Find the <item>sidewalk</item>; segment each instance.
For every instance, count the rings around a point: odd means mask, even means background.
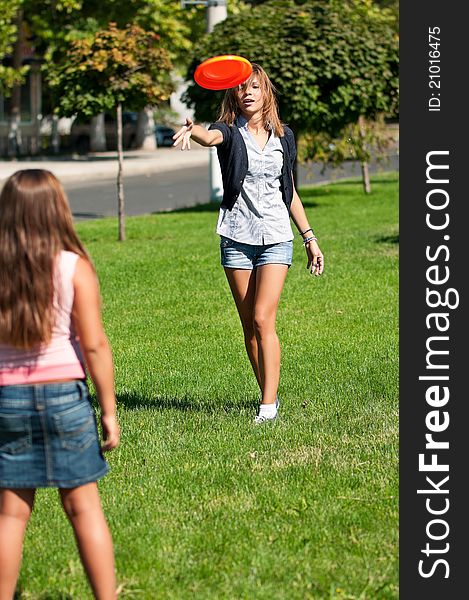
[[[56,157],[45,156],[22,158],[15,160],[0,160],[0,184],[14,172],[21,169],[40,168],[50,170],[63,182],[103,179],[115,179],[118,173],[117,152],[107,152],[93,153],[86,156],[73,155]],[[124,177],[157,173],[199,166],[208,165],[209,159],[209,148],[194,147],[189,151],[182,152],[179,147],[175,148],[169,147],[149,151],[131,150],[124,152]]]

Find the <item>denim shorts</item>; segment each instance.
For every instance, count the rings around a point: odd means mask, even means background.
[[[289,241],[265,245],[254,245],[238,242],[226,237],[221,236],[220,244],[221,258],[221,262],[222,266],[234,269],[244,269],[251,270],[257,267],[269,264],[282,264],[290,266],[292,262],[293,250],[293,242]]]
[[[29,488],[48,487],[71,488],[95,481],[107,473],[108,466],[101,452],[95,415],[89,396],[88,389],[85,382],[78,380],[53,384],[13,385],[0,387],[0,488]]]

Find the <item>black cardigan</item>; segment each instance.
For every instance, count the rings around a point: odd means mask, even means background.
[[[209,130],[219,130],[223,136],[223,142],[216,146],[221,170],[224,191],[221,206],[231,210],[240,194],[242,185],[248,170],[248,157],[245,143],[237,126],[229,126],[222,122],[216,122],[210,125]],[[292,172],[296,154],[294,135],[290,127],[284,126],[284,136],[279,138],[283,149],[284,155],[281,178],[282,199],[290,212],[293,195],[293,185]]]

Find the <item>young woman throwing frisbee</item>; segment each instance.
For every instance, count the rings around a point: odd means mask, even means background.
[[[206,129],[187,118],[185,124],[174,136],[174,146],[181,144],[181,150],[190,149],[190,137],[203,146],[216,146],[222,174],[224,191],[216,230],[220,237],[221,259],[242,324],[247,352],[262,395],[255,424],[276,420],[279,406],[278,391],[280,371],[280,345],[276,330],[276,317],[280,297],[288,269],[292,262],[293,238],[290,217],[303,238],[308,268],[312,274],[320,276],[324,269],[324,258],[294,185],[292,173],[296,150],[293,132],[280,121],[273,85],[265,72],[259,65],[252,63],[252,73],[245,82],[226,90],[218,121]]]

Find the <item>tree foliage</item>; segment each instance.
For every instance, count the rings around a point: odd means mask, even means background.
[[[115,110],[117,114],[118,166],[117,182],[118,192],[119,240],[125,240],[122,129],[122,104],[130,109],[141,110],[147,105],[155,105],[168,98],[173,89],[170,73],[172,66],[168,52],[161,45],[159,36],[136,25],[130,25],[121,29],[114,23],[109,23],[108,28],[83,38],[70,41],[66,53],[57,56],[49,71],[49,82],[56,95],[56,104],[59,113],[65,116],[79,115],[92,116],[105,111]]]
[[[298,155],[301,162],[322,162],[324,167],[332,165],[337,166],[348,160],[357,161],[362,164],[367,163],[373,158],[385,162],[389,156],[389,151],[395,149],[397,142],[396,128],[388,126],[381,114],[376,120],[359,123],[351,123],[342,130],[339,136],[334,137],[326,132],[312,133],[304,133],[299,141]]]
[[[17,15],[21,14],[22,25],[28,32],[28,44],[33,46],[38,56],[42,56],[52,42],[56,43],[66,35],[67,25],[73,24],[73,13],[81,8],[81,0],[0,0],[0,92],[9,95],[14,87],[24,82],[24,77],[28,70],[28,65],[15,68],[10,65],[1,64],[8,58],[12,56],[14,47],[18,42],[19,36]]]
[[[13,86],[22,82],[26,69],[16,70],[10,65],[3,64],[4,59],[12,54],[14,44],[17,38],[18,30],[18,26],[16,22],[16,17],[23,0],[0,0],[0,93],[8,95]]]
[[[186,60],[194,39],[200,38],[204,31],[204,12],[194,7],[182,9],[178,0],[130,0],[126,2],[119,0],[0,0],[0,90],[6,91],[21,79],[25,72],[16,72],[10,67],[1,65],[2,58],[11,54],[13,46],[17,39],[17,30],[15,19],[18,10],[22,10],[24,20],[27,24],[37,55],[43,59],[42,69],[47,81],[50,66],[55,73],[53,62],[56,56],[66,52],[70,41],[89,37],[98,31],[107,29],[110,22],[116,23],[118,28],[124,29],[129,25],[136,25],[159,36],[160,45],[165,48],[174,64],[183,64]]]
[[[214,32],[195,48],[194,57],[187,75],[188,80],[192,80],[196,66],[204,59],[217,54],[238,54],[260,64],[266,70],[279,92],[279,106],[282,119],[291,124],[297,133],[326,131],[331,135],[337,135],[348,124],[357,122],[360,115],[372,119],[382,113],[389,115],[396,114],[398,103],[398,41],[393,13],[372,4],[371,0],[313,0],[300,4],[291,0],[273,0],[250,8],[233,18],[229,17],[215,27]],[[193,83],[189,87],[185,98],[195,109],[196,120],[210,121],[215,118],[222,94],[204,90]]]
[[[161,46],[167,50],[173,63],[181,62],[187,54],[192,44],[191,39],[198,37],[203,30],[203,15],[196,8],[182,9],[178,0],[132,0],[125,2],[121,0],[65,0],[69,2],[75,2],[78,8],[73,15],[73,19],[68,19],[66,14],[56,15],[63,26],[63,30],[68,41],[79,38],[102,29],[106,29],[109,23],[114,22],[121,30],[129,25],[137,25],[146,30],[151,31],[159,36]],[[60,44],[62,36],[58,35],[52,41],[55,45]],[[42,19],[47,26],[47,20],[40,15],[37,19],[38,25]],[[42,27],[43,31],[47,31],[46,27]]]
[[[159,36],[134,25],[119,29],[115,23],[110,23],[108,29],[97,31],[94,35],[69,42],[67,52],[55,58],[54,65],[50,69],[49,82],[55,93],[59,112],[66,117],[76,114],[92,116],[104,111],[114,109],[118,103],[123,103],[129,108],[138,110],[149,104],[156,104],[168,98],[173,89],[170,76],[171,64],[168,53],[161,45]]]

